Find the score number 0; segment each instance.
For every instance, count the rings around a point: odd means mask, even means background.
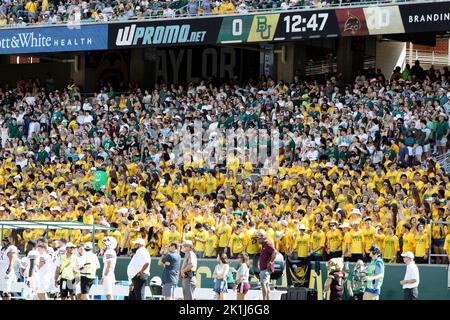
[[[306,29],[310,29],[313,31],[321,31],[324,29],[326,22],[328,18],[328,13],[320,13],[316,14],[312,14],[302,31],[301,23],[302,25],[302,19],[301,15],[289,15],[285,16],[283,20],[286,22],[286,33],[295,32],[299,32],[306,31]],[[321,19],[320,27],[317,21]],[[304,23],[306,22],[306,18],[303,22]]]

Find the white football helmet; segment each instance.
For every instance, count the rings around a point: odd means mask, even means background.
[[[107,249],[115,249],[117,246],[117,241],[114,237],[110,236],[103,238],[102,242]]]

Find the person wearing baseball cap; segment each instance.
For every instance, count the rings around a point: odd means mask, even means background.
[[[99,259],[92,251],[92,242],[87,242],[80,245],[78,249],[79,254],[78,258],[78,262],[80,273],[80,289],[79,300],[89,300],[89,292],[92,285],[96,277],[96,272],[100,267]]]
[[[414,255],[411,251],[407,251],[401,255],[406,266],[406,272],[403,280],[400,281],[400,286],[401,284],[404,292],[404,300],[418,300],[418,288],[420,281],[420,277],[418,268],[414,260]]]
[[[75,280],[77,262],[77,258],[73,249],[77,247],[72,242],[68,242],[65,246],[65,252],[57,256],[56,265],[55,275],[54,279],[55,283],[55,286],[60,288],[61,300],[75,300],[75,291],[76,287]]]
[[[145,240],[141,238],[137,238],[133,243],[135,248],[131,251],[135,252],[128,266],[127,271],[128,279],[131,283],[129,295],[129,300],[145,300],[145,283],[146,283],[150,273],[150,266],[151,260],[150,255],[148,251],[145,246]]]
[[[257,233],[257,241],[261,244],[261,248],[259,260],[260,272],[259,274],[262,292],[263,300],[269,300],[270,294],[270,289],[269,285],[272,272],[274,272],[274,263],[277,253],[277,251],[274,246],[272,242],[268,240],[267,234],[265,230],[261,229]]]
[[[383,283],[385,266],[383,261],[381,258],[381,249],[377,246],[371,246],[370,251],[371,262],[369,264],[367,268],[367,277],[365,278],[366,284],[366,288],[363,296],[363,300],[378,300],[381,293],[381,288]]]
[[[180,275],[182,282],[183,294],[184,300],[193,300],[194,293],[196,286],[197,257],[194,251],[194,246],[192,240],[185,240],[182,245],[182,251],[185,254],[183,263],[181,268]]]
[[[296,232],[294,236],[294,240],[292,248],[289,249],[289,253],[290,257],[293,253],[294,255],[293,259],[302,261],[303,263],[307,259],[310,254],[311,250],[311,246],[310,237],[305,231],[306,231],[306,227],[304,224],[300,224],[298,228],[298,232]]]

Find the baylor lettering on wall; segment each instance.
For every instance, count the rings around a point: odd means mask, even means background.
[[[185,48],[161,49],[157,49],[152,58],[155,60],[154,68],[155,82],[175,83],[184,82],[196,82],[202,79],[230,79],[234,77],[254,77],[258,75],[259,54],[256,52],[248,50],[229,47],[201,47]],[[255,64],[247,63],[251,56]]]

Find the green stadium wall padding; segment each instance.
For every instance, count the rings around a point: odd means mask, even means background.
[[[448,265],[419,265],[420,278],[419,295],[419,300],[450,300],[449,277]],[[403,299],[403,293],[402,288],[399,282],[403,279],[407,267],[403,264],[387,264],[385,270],[385,276],[382,289],[381,300],[399,300]],[[197,280],[197,287],[206,288],[213,288],[214,282],[212,275],[214,268],[217,263],[215,259],[198,259]],[[321,273],[317,276],[315,272],[313,263],[311,263],[310,288],[318,289],[318,293],[319,299],[321,299],[323,285],[325,281],[326,267],[326,263],[321,261]],[[116,281],[127,281],[127,268],[130,258],[118,258],[115,270]],[[158,258],[152,258],[149,281],[152,277],[156,276],[161,277],[162,273],[162,266],[158,266]],[[276,281],[276,286],[281,289],[287,287],[286,277],[285,272],[282,277]],[[258,279],[252,275],[249,282],[258,283]],[[236,262],[231,262],[231,266],[237,269],[238,266]],[[101,261],[102,267],[97,271],[100,278],[103,265]],[[353,270],[353,264],[350,264],[350,270]],[[322,284],[317,286],[319,280]],[[344,294],[344,299],[348,298]]]

